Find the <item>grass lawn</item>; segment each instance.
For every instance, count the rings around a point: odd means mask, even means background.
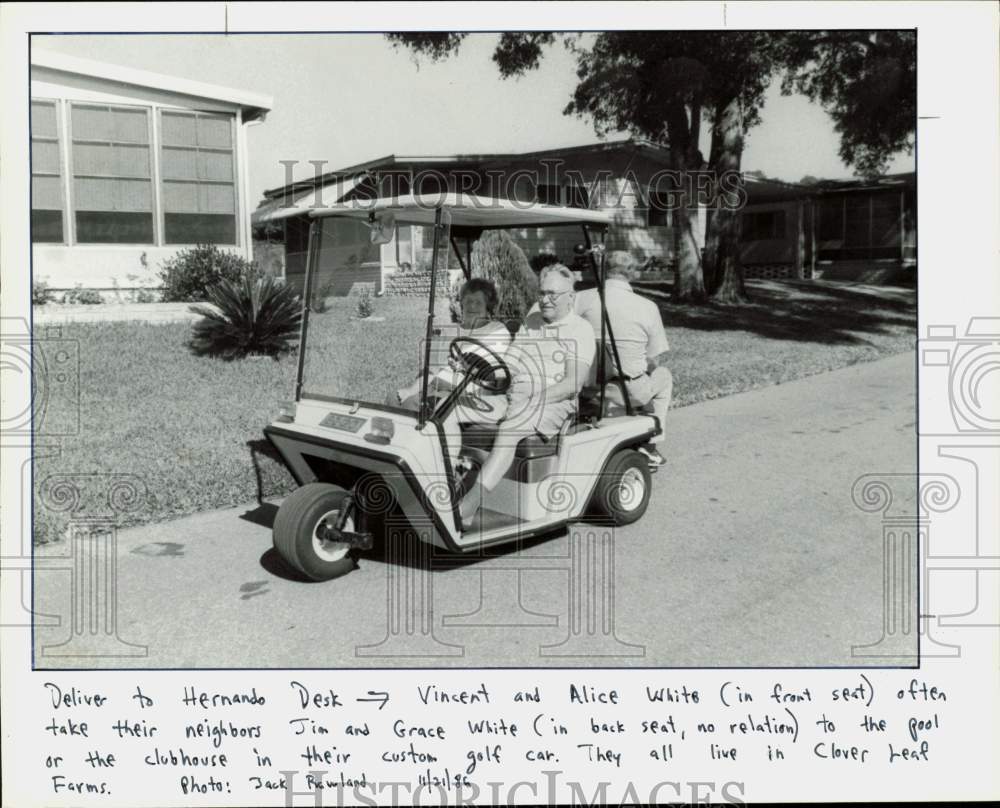
[[[144,490],[133,508],[120,518],[123,525],[159,520],[210,508],[230,506],[288,492],[294,484],[263,439],[262,428],[272,419],[280,402],[292,399],[296,362],[294,354],[277,359],[255,358],[231,363],[193,356],[186,347],[190,324],[101,323],[64,325],[36,337],[56,336],[75,341],[79,349],[79,433],[61,439],[61,454],[36,460],[35,492],[47,491],[63,474],[83,483],[85,497],[99,496],[114,475],[134,475]],[[753,281],[754,304],[741,307],[671,305],[661,287],[643,289],[660,304],[671,347],[668,363],[675,376],[675,400],[678,407],[913,349],[916,336],[916,312],[913,300],[866,295],[840,288]],[[375,321],[352,321],[353,301],[338,301],[330,311],[310,318],[317,352],[308,357],[305,389],[314,382],[327,392],[351,376],[353,395],[379,401],[415,373],[424,321],[422,299],[393,298],[376,301]],[[35,541],[53,541],[63,534],[68,514],[43,507],[35,497]],[[59,389],[51,387],[49,405],[54,411],[67,403],[58,401]]]

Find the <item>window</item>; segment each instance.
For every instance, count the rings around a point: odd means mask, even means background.
[[[818,259],[823,260],[857,260],[888,259],[900,257],[902,229],[900,210],[900,194],[895,191],[877,193],[845,194],[821,200],[819,210],[818,243]]]
[[[671,194],[665,193],[650,192],[648,196],[648,207],[647,222],[649,227],[660,226],[670,226],[672,207],[677,203]]]
[[[161,114],[161,165],[165,244],[194,244],[199,243],[236,244],[235,165],[233,143],[233,116],[211,113],[194,113],[163,110]]]
[[[72,152],[72,193],[76,239],[77,243],[135,243],[150,244],[154,242],[148,112],[144,109],[73,103],[71,110]]]
[[[786,218],[784,210],[774,210],[772,211],[746,212],[742,214],[742,239],[747,241],[783,239],[786,234]]]
[[[64,243],[62,178],[57,104],[53,101],[31,100],[31,167],[32,189],[31,234],[32,242],[47,243]]]
[[[819,216],[818,237],[821,242],[836,242],[837,247],[841,246],[844,236],[844,201],[842,197],[820,199],[819,206]],[[827,246],[821,243],[820,247]]]

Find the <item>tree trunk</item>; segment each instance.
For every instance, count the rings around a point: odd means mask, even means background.
[[[717,211],[712,207],[708,207],[707,212],[705,246],[703,257],[703,279],[706,292],[710,294],[715,290],[716,286],[715,272],[717,263],[718,247],[718,226],[716,221]]]
[[[686,116],[668,121],[672,165],[681,181],[681,192],[678,196],[677,204],[671,212],[675,265],[673,293],[673,300],[677,302],[703,302],[706,296],[703,279],[701,258],[695,234],[697,226],[697,210],[691,207],[694,201],[687,192],[691,184],[688,180],[689,172],[701,168],[697,144],[692,141],[692,136]]]
[[[712,199],[707,200],[707,215],[705,245],[703,264],[703,272],[705,288],[709,295],[716,290],[716,273],[718,257],[719,238],[718,207],[718,188],[717,179],[713,184],[715,192]],[[719,119],[716,115],[713,120],[710,152],[708,164],[712,168],[718,165],[722,142],[721,133],[718,124]]]
[[[695,234],[697,225],[697,213],[685,206],[674,209],[672,216],[676,260],[673,299],[678,302],[703,302],[706,296],[703,278],[701,259]]]
[[[722,204],[713,219],[716,232],[714,236],[717,241],[714,272],[715,287],[712,291],[712,301],[726,303],[741,303],[749,300],[745,287],[740,256],[741,228],[741,211]],[[713,140],[717,128],[719,140],[718,158],[713,166],[718,181],[726,172],[740,172],[743,146],[742,116],[739,99],[734,97],[717,115],[717,127],[713,129]]]

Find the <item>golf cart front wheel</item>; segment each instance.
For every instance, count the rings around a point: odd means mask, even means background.
[[[646,458],[639,452],[630,448],[615,453],[608,462],[601,476],[595,492],[595,507],[601,514],[610,518],[613,524],[621,526],[635,522],[643,516],[648,506],[651,490],[651,477]]]
[[[329,539],[329,528],[335,527],[349,495],[347,491],[335,485],[324,483],[311,483],[301,487],[288,496],[280,506],[273,526],[273,544],[282,559],[294,569],[314,581],[324,581],[342,576],[356,568],[350,545]],[[353,519],[349,516],[344,530],[354,530]]]

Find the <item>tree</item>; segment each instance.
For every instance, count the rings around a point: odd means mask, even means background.
[[[712,135],[708,164],[718,193],[721,178],[740,172],[745,133],[759,121],[764,94],[773,76],[784,70],[782,92],[797,90],[825,106],[841,138],[840,157],[867,176],[883,172],[890,157],[902,149],[911,149],[915,112],[915,39],[912,31],[843,32],[677,31],[643,32],[616,31],[596,34],[584,48],[581,35],[546,32],[502,33],[492,58],[505,79],[539,66],[545,48],[560,39],[576,55],[578,83],[564,113],[590,118],[598,135],[621,130],[669,147],[673,169],[685,176],[706,166],[698,147],[703,118],[710,124]],[[740,212],[730,198],[710,207],[704,262],[697,252],[693,200],[684,194],[671,212],[677,264],[673,297],[680,301],[699,301],[706,297],[706,286],[715,301],[736,302],[746,299],[740,260]],[[436,61],[458,50],[465,33],[387,34],[394,45],[403,45]]]
[[[720,191],[726,177],[740,176],[745,133],[759,122],[765,92],[777,67],[778,48],[783,34],[757,31],[728,32],[699,32],[695,39],[708,76],[706,103],[712,111],[710,156],[709,163],[716,190],[708,210],[705,263],[706,284],[714,301],[736,304],[747,300],[740,257],[742,197],[731,198]]]
[[[821,105],[830,115],[840,136],[840,157],[867,179],[884,174],[891,158],[900,152],[913,153],[916,111],[916,33],[909,30],[881,30],[876,31],[811,31],[788,33],[782,40],[781,57],[787,71],[782,83],[782,93],[800,92]]]
[[[695,55],[696,48],[686,41],[682,32],[607,32],[596,35],[590,48],[580,47],[580,34],[562,34],[558,36],[577,58],[578,84],[563,113],[590,118],[598,135],[621,130],[669,147],[673,168],[681,175],[704,166],[697,144],[701,125],[704,72]],[[683,201],[671,211],[677,263],[674,297],[679,300],[702,300],[705,295],[700,262],[695,235],[696,213],[687,197],[682,196]],[[519,75],[540,65],[543,48],[556,42],[557,35],[551,32],[515,32],[502,34],[492,57],[503,79]],[[390,41],[436,61],[458,50],[465,34],[417,33],[387,35]]]
[[[486,230],[474,244],[471,257],[471,277],[484,278],[493,282],[497,290],[498,300],[495,316],[501,321],[521,323],[537,298],[538,281],[524,253],[505,230]]]

